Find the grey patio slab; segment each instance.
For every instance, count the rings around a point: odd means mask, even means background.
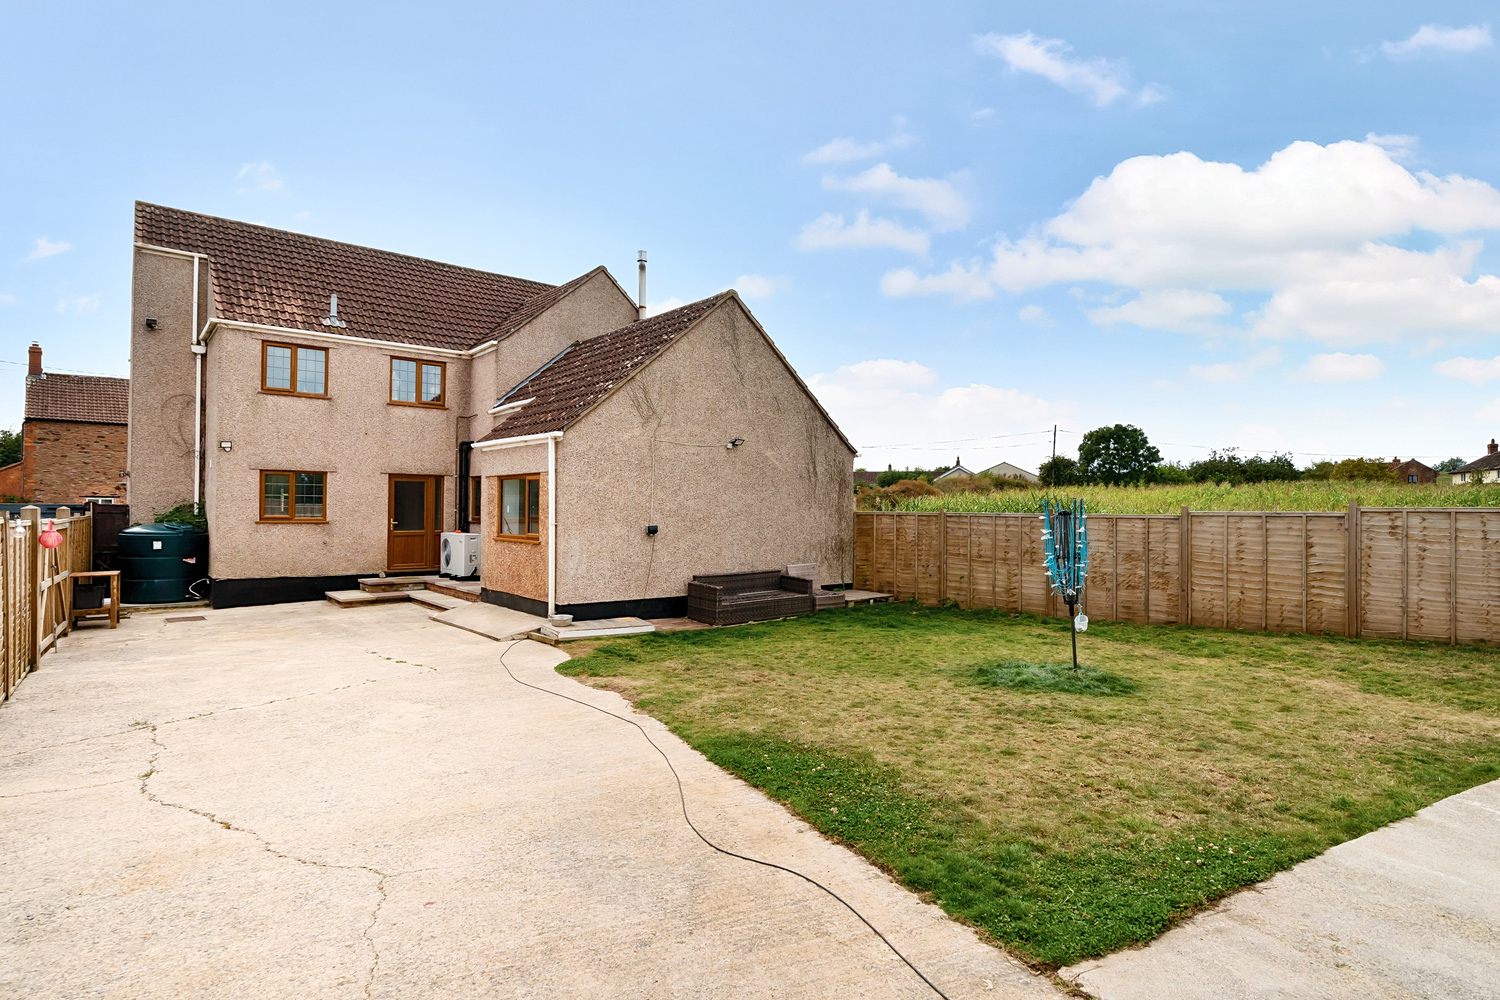
[[[0,915],[0,998],[84,996],[270,998],[674,997],[919,998],[934,995],[842,906],[798,878],[710,851],[684,823],[672,773],[637,729],[585,706],[516,684],[498,662],[501,655],[519,680],[640,721],[677,768],[694,822],[724,847],[804,871],[846,897],[953,998],[1057,997],[1054,988],[752,789],[717,768],[615,694],[583,686],[553,671],[566,654],[531,641],[504,645],[430,621],[427,610],[405,603],[358,615],[319,603],[204,611],[204,621],[169,624],[159,615],[139,615],[114,630],[70,635],[0,710]]]
[[[1311,1000],[1359,1000],[1407,998],[1500,998],[1500,782],[1492,782],[1440,801],[1409,818],[1346,843],[1275,877],[1174,929],[1143,949],[1123,952],[1062,970],[1062,976],[1101,1000]]]
[[[495,605],[484,603],[465,602],[458,606],[431,616],[433,621],[471,632],[496,641],[525,638],[527,634],[539,628],[546,623],[546,619]]]

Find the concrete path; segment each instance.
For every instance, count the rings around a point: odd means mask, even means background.
[[[1394,1000],[1398,998],[1500,998],[1500,781],[1444,799],[1407,819],[1331,849],[1171,931],[1144,949],[1120,953],[1063,970],[1063,976],[1101,1000],[1242,1000]]]
[[[534,642],[505,645],[428,620],[429,611],[409,604],[344,610],[322,603],[201,613],[205,621],[167,621],[185,615],[137,614],[116,630],[70,635],[0,711],[0,997],[424,998],[429,997],[819,997],[920,998],[934,995],[845,909],[799,879],[709,851],[683,824],[671,772],[634,727],[512,682],[497,665],[502,649],[519,678],[628,715],[620,697],[574,684],[551,669],[565,654]],[[712,766],[650,719],[637,716],[679,768],[694,821],[725,847],[802,870],[843,894],[953,998],[1057,997],[1052,988],[741,782]]]

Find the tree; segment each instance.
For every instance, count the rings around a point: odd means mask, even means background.
[[[1188,469],[1176,463],[1161,462],[1155,467],[1150,478],[1153,483],[1170,484],[1185,484],[1195,482]]]
[[[1445,460],[1434,466],[1434,470],[1440,473],[1451,473],[1467,463],[1465,459],[1457,457],[1453,457]]]
[[[1041,464],[1039,471],[1039,477],[1042,485],[1053,487],[1073,484],[1079,481],[1078,462],[1063,456],[1056,456]]]
[[[1335,462],[1326,460],[1316,463],[1304,472],[1303,479],[1327,480],[1395,481],[1397,477],[1395,472],[1391,469],[1389,460],[1383,459],[1350,458]]]
[[[1162,462],[1159,450],[1150,444],[1144,431],[1133,425],[1116,424],[1108,427],[1100,427],[1085,434],[1079,446],[1079,465],[1084,479],[1112,485],[1141,483],[1148,480],[1155,466]]]
[[[22,436],[20,432],[6,429],[0,429],[0,466],[10,465],[21,460],[22,456]]]
[[[1192,463],[1187,470],[1193,481],[1200,482],[1229,483],[1233,485],[1284,480],[1294,481],[1302,478],[1302,473],[1296,466],[1289,454],[1274,454],[1269,459],[1256,455],[1248,459],[1240,458],[1237,448],[1211,451],[1208,457]]]

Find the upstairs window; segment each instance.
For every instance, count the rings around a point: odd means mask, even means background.
[[[539,475],[500,479],[500,513],[497,535],[501,537],[534,541],[539,539]]]
[[[323,349],[267,342],[263,342],[262,391],[309,396],[326,396],[327,351]]]
[[[265,521],[312,521],[321,522],[325,520],[325,488],[326,474],[321,472],[261,471],[261,505],[260,520]]]
[[[391,403],[440,407],[445,406],[445,363],[411,359],[391,358],[391,392],[390,399]]]

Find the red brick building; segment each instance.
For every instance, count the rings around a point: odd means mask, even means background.
[[[1390,464],[1390,468],[1396,475],[1399,482],[1417,484],[1437,483],[1437,471],[1414,459],[1402,462],[1397,455]]]
[[[128,421],[129,379],[44,372],[41,347],[30,345],[22,439],[22,460],[0,470],[0,494],[35,502],[80,505],[90,499],[124,504]]]

